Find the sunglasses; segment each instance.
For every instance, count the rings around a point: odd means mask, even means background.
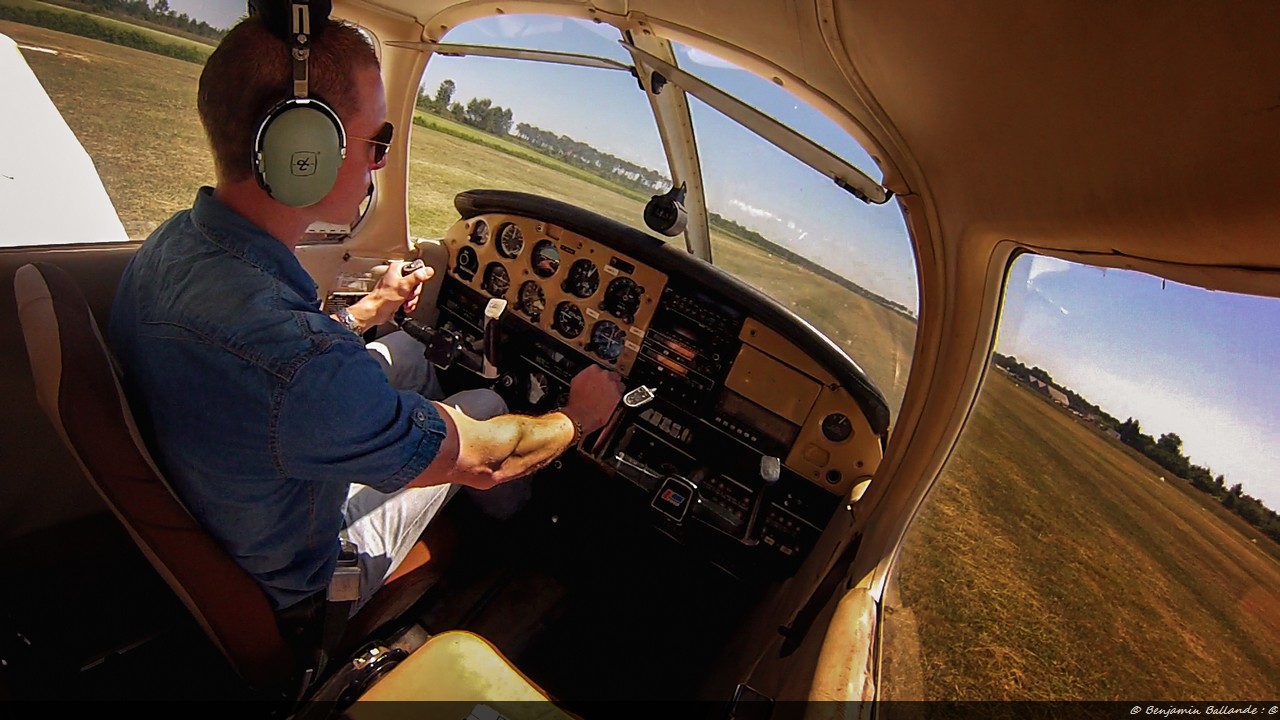
[[[379,131],[371,138],[366,138],[352,137],[353,140],[359,140],[370,143],[374,145],[374,163],[381,163],[385,157],[390,145],[393,136],[394,128],[390,122],[385,122]]]

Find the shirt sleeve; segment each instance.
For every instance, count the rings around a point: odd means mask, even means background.
[[[418,393],[393,389],[382,370],[359,342],[337,342],[305,363],[278,391],[272,428],[272,453],[285,476],[303,479],[364,484],[386,493],[402,488],[424,471],[438,453],[447,428],[434,405]]]

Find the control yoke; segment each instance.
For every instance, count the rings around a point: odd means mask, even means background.
[[[485,308],[483,335],[480,341],[470,344],[462,333],[431,327],[409,316],[402,307],[397,309],[393,321],[395,325],[424,345],[426,357],[436,366],[444,369],[449,367],[460,358],[464,358],[463,366],[477,372],[486,379],[496,379],[498,375],[499,320],[506,309],[507,301],[494,297]],[[407,276],[425,266],[420,258],[402,267],[402,276]],[[479,361],[474,361],[477,353]]]

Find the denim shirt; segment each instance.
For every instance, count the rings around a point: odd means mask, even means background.
[[[209,187],[200,189],[192,209],[174,214],[141,245],[123,274],[110,317],[109,342],[121,366],[126,394],[150,451],[187,509],[262,586],[277,609],[286,608],[326,587],[336,564],[344,504],[352,482],[384,492],[399,490],[421,473],[438,453],[446,428],[435,407],[419,394],[394,390],[362,341],[320,310],[316,285],[288,247],[217,200]]]

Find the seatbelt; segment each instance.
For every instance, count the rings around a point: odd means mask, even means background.
[[[360,598],[360,583],[361,575],[358,563],[358,548],[347,539],[342,539],[336,568],[327,589],[321,641],[318,651],[317,673],[322,673],[341,640],[353,605]]]
[[[298,700],[303,699],[316,681],[323,676],[324,672],[341,642],[353,605],[360,597],[360,572],[357,546],[345,539],[340,539],[340,548],[334,573],[326,590],[322,609],[317,614],[321,616],[309,622],[305,621],[305,612],[292,621],[303,626],[316,622],[320,625],[318,639],[314,634],[306,633],[315,640],[306,652],[307,659],[298,690]],[[316,603],[310,603],[314,609]]]

